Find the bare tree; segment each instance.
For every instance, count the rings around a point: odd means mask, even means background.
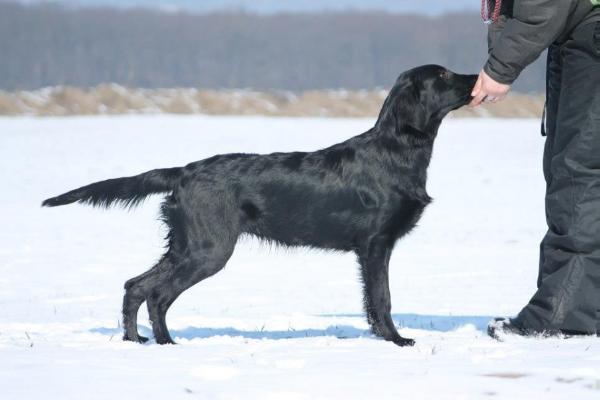
[[[203,14],[169,13],[139,9],[119,10],[105,8],[83,9],[66,9],[52,4],[28,6],[0,1],[0,88],[8,90],[31,89],[52,85],[94,86],[101,83],[114,82],[127,86],[152,88],[165,87],[242,88],[297,90],[328,88],[345,88],[354,89],[390,86],[398,72],[420,64],[438,63],[463,72],[476,72],[481,68],[486,56],[485,29],[476,15],[465,13],[432,17],[371,12],[345,13],[257,15],[238,12]],[[519,82],[517,88],[523,91],[542,91],[544,80],[543,67],[538,62]]]

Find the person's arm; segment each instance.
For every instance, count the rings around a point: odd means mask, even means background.
[[[485,100],[495,102],[504,99],[510,90],[512,84],[526,67],[538,58],[542,52],[552,44],[563,32],[566,26],[569,15],[578,0],[515,0],[513,6],[512,17],[503,16],[490,27],[488,34],[489,57],[472,92],[471,106],[478,106]]]
[[[565,30],[568,18],[578,0],[516,0],[514,3],[513,16],[505,21],[501,32],[497,33],[497,39],[492,38],[491,49],[488,60],[483,69],[488,76],[498,83],[509,85],[515,81],[525,67],[537,59],[543,51],[549,47]]]
[[[488,25],[488,55],[489,55],[500,37],[508,19],[509,19],[509,15],[503,15],[500,15],[498,20]]]

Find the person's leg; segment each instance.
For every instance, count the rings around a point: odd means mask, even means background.
[[[545,128],[546,139],[543,156],[543,171],[546,184],[546,195],[552,181],[552,175],[550,165],[554,152],[553,152],[560,95],[560,91],[562,82],[562,67],[561,47],[554,43],[548,50],[547,58],[546,97],[545,115],[546,119],[543,123]],[[541,241],[540,248],[539,269],[537,286],[540,287],[544,274],[544,240]],[[549,208],[546,205],[546,218],[548,226],[550,226]]]
[[[552,181],[552,172],[550,166],[553,156],[553,152],[555,135],[562,80],[562,65],[561,46],[557,44],[553,44],[548,50],[547,55],[546,80],[546,102],[544,112],[545,121],[542,121],[542,125],[546,138],[543,155],[543,171],[546,184],[546,194]],[[509,333],[523,335],[529,334],[516,319],[502,318],[497,318],[488,325],[488,334],[494,338],[499,339],[499,333]],[[545,237],[540,244],[540,251],[538,281],[538,288],[541,286],[544,274],[545,244]],[[549,212],[551,211],[546,205],[546,219],[549,226],[550,220]]]
[[[513,329],[505,329],[518,334],[547,333],[571,333],[596,334],[600,327],[600,38],[594,39],[595,30],[600,32],[600,23],[578,27],[568,42],[561,47],[562,67],[562,76],[555,124],[550,126],[545,164],[547,183],[546,209],[548,224],[548,232],[542,243],[538,289],[531,300],[511,323]]]

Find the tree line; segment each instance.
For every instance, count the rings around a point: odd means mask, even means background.
[[[49,4],[27,5],[0,1],[0,89],[11,91],[61,85],[88,87],[111,82],[131,87],[152,88],[168,87],[231,88],[252,88],[260,90],[301,90],[335,88],[359,89],[391,86],[397,75],[402,71],[421,64],[437,63],[463,73],[474,73],[480,70],[486,58],[485,28],[477,14],[457,13],[433,17],[375,12],[350,12],[260,15],[240,12],[228,12],[204,14],[172,13],[140,9],[83,8],[75,9]],[[543,63],[537,62],[518,81],[515,89],[526,92],[541,92],[544,84]]]

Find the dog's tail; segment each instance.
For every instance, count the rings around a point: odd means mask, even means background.
[[[42,207],[54,207],[78,202],[100,207],[109,207],[114,203],[118,203],[125,207],[133,207],[137,205],[147,197],[152,194],[165,193],[172,191],[175,186],[179,181],[182,172],[182,168],[171,168],[167,169],[156,169],[136,176],[105,180],[82,187],[43,201]]]

